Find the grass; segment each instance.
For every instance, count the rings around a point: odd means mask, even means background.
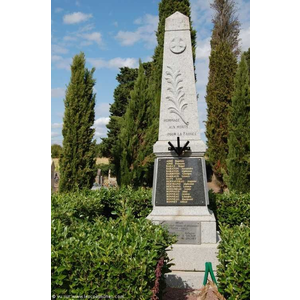
[[[96,160],[96,164],[109,164],[109,159],[104,157],[99,158],[99,156]],[[58,171],[59,167],[59,158],[53,158],[52,160],[54,161],[55,167],[55,171]]]

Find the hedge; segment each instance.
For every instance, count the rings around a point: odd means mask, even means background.
[[[73,217],[82,219],[84,218],[88,218],[92,219],[97,216],[103,216],[107,218],[116,218],[120,216],[125,207],[130,207],[135,217],[146,217],[151,212],[152,208],[151,198],[152,196],[151,189],[141,188],[135,190],[130,187],[126,188],[111,188],[107,189],[103,188],[95,191],[88,190],[84,190],[76,192],[60,194],[56,193],[52,195],[52,217],[58,217],[62,219],[69,219]]]
[[[250,228],[244,225],[229,227],[229,225],[220,225],[221,233],[221,240],[218,247],[219,249],[218,258],[220,263],[217,267],[218,285],[219,291],[228,300],[237,300],[250,299]]]
[[[52,229],[51,240],[52,260],[51,264],[52,278],[52,294],[56,296],[98,296],[118,296],[127,299],[150,299],[153,294],[153,288],[157,286],[156,268],[160,259],[164,256],[164,263],[162,269],[162,274],[169,271],[170,264],[167,254],[166,249],[175,242],[175,238],[169,235],[166,229],[154,224],[145,218],[135,218],[130,205],[134,208],[140,197],[149,196],[149,191],[143,190],[135,191],[131,189],[121,191],[115,189],[103,190],[97,191],[88,191],[66,194],[52,194]],[[104,215],[105,208],[110,199],[110,205],[116,209],[118,218],[114,219]],[[137,216],[144,209],[136,209]]]
[[[218,224],[228,225],[231,227],[237,225],[243,224],[250,227],[250,193],[243,194],[235,193],[235,192],[220,194],[215,194],[210,189],[209,194],[210,203],[209,208],[213,210]]]

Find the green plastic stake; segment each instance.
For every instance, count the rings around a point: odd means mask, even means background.
[[[214,275],[212,267],[212,263],[210,262],[206,262],[205,265],[205,273],[203,283],[204,287],[207,283],[208,277],[208,273],[210,273],[212,281],[217,285],[217,282]]]

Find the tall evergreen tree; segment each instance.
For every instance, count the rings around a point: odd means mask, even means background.
[[[238,41],[238,36],[240,28],[240,24],[235,16],[235,2],[232,0],[215,0],[211,6],[215,11],[213,22],[214,26],[211,41],[211,51],[209,65],[209,76],[206,95],[207,109],[206,135],[208,148],[207,153],[214,172],[218,179],[223,181],[223,175],[226,174],[226,160],[228,153],[228,113],[234,89],[234,79],[237,67],[237,56],[239,52]]]
[[[133,90],[130,94],[130,100],[128,104],[126,112],[122,121],[122,128],[119,137],[119,146],[122,150],[120,170],[121,172],[121,185],[127,185],[132,184],[136,186],[144,184],[143,158],[142,151],[140,151],[140,147],[145,143],[145,137],[147,126],[147,114],[149,102],[149,97],[146,91],[148,82],[143,65],[140,61],[137,81],[136,79]]]
[[[134,87],[134,83],[137,77],[138,73],[138,69],[132,68],[124,67],[120,68],[120,72],[116,78],[119,83],[114,92],[114,103],[110,107],[110,120],[107,125],[108,131],[107,138],[102,138],[101,149],[102,155],[109,158],[115,169],[118,183],[120,183],[120,163],[122,151],[118,144],[119,136],[122,124],[122,118],[126,111],[128,103],[130,100],[130,93]]]
[[[62,133],[63,135],[63,148],[60,160],[60,175],[59,190],[62,192],[74,190],[78,188],[91,188],[94,180],[95,162],[95,142],[93,139],[95,129],[92,128],[95,118],[95,113],[94,111],[96,94],[92,91],[95,84],[95,79],[93,79],[94,67],[90,72],[85,66],[85,57],[82,51],[79,55],[75,55],[71,67],[71,77],[70,82],[67,88],[65,100],[64,99],[65,108]]]
[[[248,65],[248,60],[250,63],[250,48],[248,51],[243,53],[235,78],[235,88],[229,115],[229,136],[228,141],[229,151],[227,161],[226,159],[227,165],[228,175],[226,179],[229,189],[245,193],[250,191],[250,71]]]

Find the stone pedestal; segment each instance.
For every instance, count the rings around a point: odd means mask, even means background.
[[[204,155],[206,150],[205,144],[200,138],[200,133],[197,104],[197,100],[191,42],[189,19],[181,13],[177,12],[166,19],[164,45],[164,49],[159,131],[159,138],[152,149],[156,156],[154,168],[153,191],[153,196],[152,200],[153,210],[148,217],[154,224],[161,224],[167,227],[169,232],[177,235],[178,241],[169,252],[169,257],[173,260],[172,273],[167,274],[167,284],[172,287],[183,288],[198,288],[202,286],[205,268],[205,262],[212,262],[214,272],[218,263],[217,258],[217,251],[218,239],[216,229],[216,221],[213,213],[206,207],[209,203]],[[190,149],[179,154],[172,151],[168,142],[181,148],[187,141]],[[179,136],[181,146],[177,145]]]

